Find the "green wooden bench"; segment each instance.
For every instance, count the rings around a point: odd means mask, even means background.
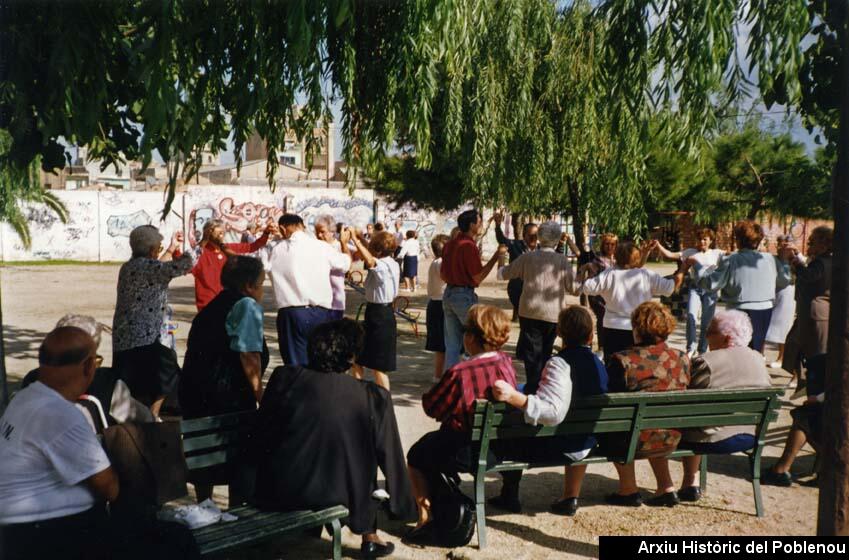
[[[228,512],[238,517],[236,521],[222,522],[193,531],[194,537],[203,556],[215,554],[261,542],[285,535],[302,532],[307,529],[331,525],[333,535],[333,559],[341,559],[341,519],[349,515],[348,509],[340,505],[317,511],[276,512],[264,511],[248,506],[233,507]],[[209,467],[233,463],[239,459],[243,439],[253,423],[256,413],[246,412],[181,421],[184,452],[189,472]]]
[[[485,502],[484,482],[486,473],[566,465],[566,459],[542,463],[502,461],[488,469],[486,459],[491,441],[525,438],[541,438],[570,435],[622,433],[627,439],[627,454],[621,457],[592,455],[574,465],[612,462],[629,463],[633,461],[641,429],[665,428],[699,428],[717,426],[751,425],[756,427],[756,447],[748,453],[757,516],[764,516],[759,480],[761,456],[768,424],[776,419],[783,388],[764,389],[699,390],[664,392],[616,393],[574,400],[565,419],[559,426],[531,426],[525,423],[522,413],[504,404],[480,400],[476,403],[471,438],[473,445],[473,464],[477,464],[474,488],[477,518],[479,548],[486,547]],[[707,479],[707,457],[703,455],[700,466],[700,489],[705,490]],[[669,457],[693,456],[692,451],[676,450]]]

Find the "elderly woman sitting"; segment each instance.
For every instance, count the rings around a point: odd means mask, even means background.
[[[631,349],[614,354],[608,367],[610,392],[633,391],[661,392],[686,389],[690,379],[690,363],[685,353],[667,346],[666,340],[675,328],[675,320],[667,307],[652,301],[640,304],[631,315],[635,345]],[[635,458],[648,458],[657,482],[657,493],[645,503],[655,506],[674,506],[679,502],[669,471],[667,455],[675,450],[681,438],[680,431],[668,429],[642,430],[638,443]],[[614,463],[619,475],[619,491],[606,497],[607,502],[614,505],[639,506],[643,501],[637,487],[634,463],[624,464]],[[608,441],[609,454],[624,455],[622,448]]]
[[[361,556],[371,558],[390,555],[395,546],[381,541],[376,532],[378,502],[371,497],[377,488],[377,468],[384,472],[389,510],[400,519],[415,519],[415,510],[390,393],[372,382],[358,380],[345,374],[351,367],[363,345],[363,331],[355,321],[343,319],[318,325],[308,337],[308,367],[288,366],[276,368],[270,378],[261,403],[251,441],[249,455],[257,469],[255,500],[261,508],[276,510],[316,509],[341,504],[349,509],[348,526],[351,531],[362,535]]]
[[[183,234],[179,231],[175,232],[169,247],[163,254],[162,245],[163,237],[155,227],[146,225],[135,228],[128,236],[133,257],[121,266],[118,279],[116,306],[113,319],[113,366],[119,378],[126,382],[133,396],[150,408],[154,415],[158,414],[165,397],[175,388],[180,370],[177,360],[176,352],[160,343],[167,310],[167,298],[168,286],[172,279],[189,273],[198,260],[194,251],[182,253]]]
[[[505,280],[520,279],[523,283],[518,309],[520,332],[516,350],[516,357],[524,361],[526,378],[524,393],[529,395],[536,393],[544,366],[551,356],[556,336],[558,313],[568,305],[567,294],[577,294],[571,263],[566,256],[555,251],[562,230],[559,223],[549,221],[538,227],[539,250],[526,252],[498,271],[498,277]]]
[[[710,351],[692,360],[690,389],[727,389],[749,387],[770,387],[771,383],[762,355],[748,347],[752,334],[752,325],[747,315],[741,311],[731,310],[717,312],[709,325],[706,334]],[[682,501],[698,501],[702,495],[696,481],[701,454],[728,454],[751,449],[756,443],[753,426],[728,426],[713,428],[692,429],[684,431],[679,448],[693,450],[697,455],[683,458],[684,477],[678,496]]]
[[[456,364],[446,371],[440,381],[421,397],[425,414],[442,422],[439,430],[426,434],[410,448],[407,456],[410,476],[419,511],[418,525],[405,537],[408,542],[428,542],[432,536],[430,491],[438,484],[441,473],[450,474],[471,470],[470,419],[476,399],[490,398],[492,386],[501,379],[515,389],[515,374],[511,358],[499,350],[507,342],[510,332],[510,321],[508,316],[498,308],[481,304],[470,307],[464,330],[464,347],[471,358]],[[494,455],[487,460],[494,460]]]

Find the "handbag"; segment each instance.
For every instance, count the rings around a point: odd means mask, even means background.
[[[471,540],[474,530],[476,519],[475,502],[460,491],[457,478],[440,473],[435,479],[432,491],[431,508],[437,545],[453,548],[467,545]]]
[[[183,454],[179,422],[139,423],[130,422],[109,427],[104,433],[104,446],[119,479],[121,490],[117,501],[111,505],[113,518],[120,517],[129,524],[153,520],[159,507],[167,502],[187,495],[187,479],[188,471]]]

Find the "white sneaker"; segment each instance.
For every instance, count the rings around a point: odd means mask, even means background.
[[[687,357],[690,359],[692,359],[697,356],[698,353],[697,350],[693,349],[688,351],[687,352]]]
[[[774,369],[780,369],[782,366],[782,362],[778,361],[776,361],[769,364],[768,367]]]

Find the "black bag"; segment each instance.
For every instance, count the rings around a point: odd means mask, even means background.
[[[435,481],[434,487],[432,492],[431,507],[437,545],[454,548],[467,545],[471,540],[476,522],[475,505],[474,501],[459,490],[459,479],[440,474]]]

